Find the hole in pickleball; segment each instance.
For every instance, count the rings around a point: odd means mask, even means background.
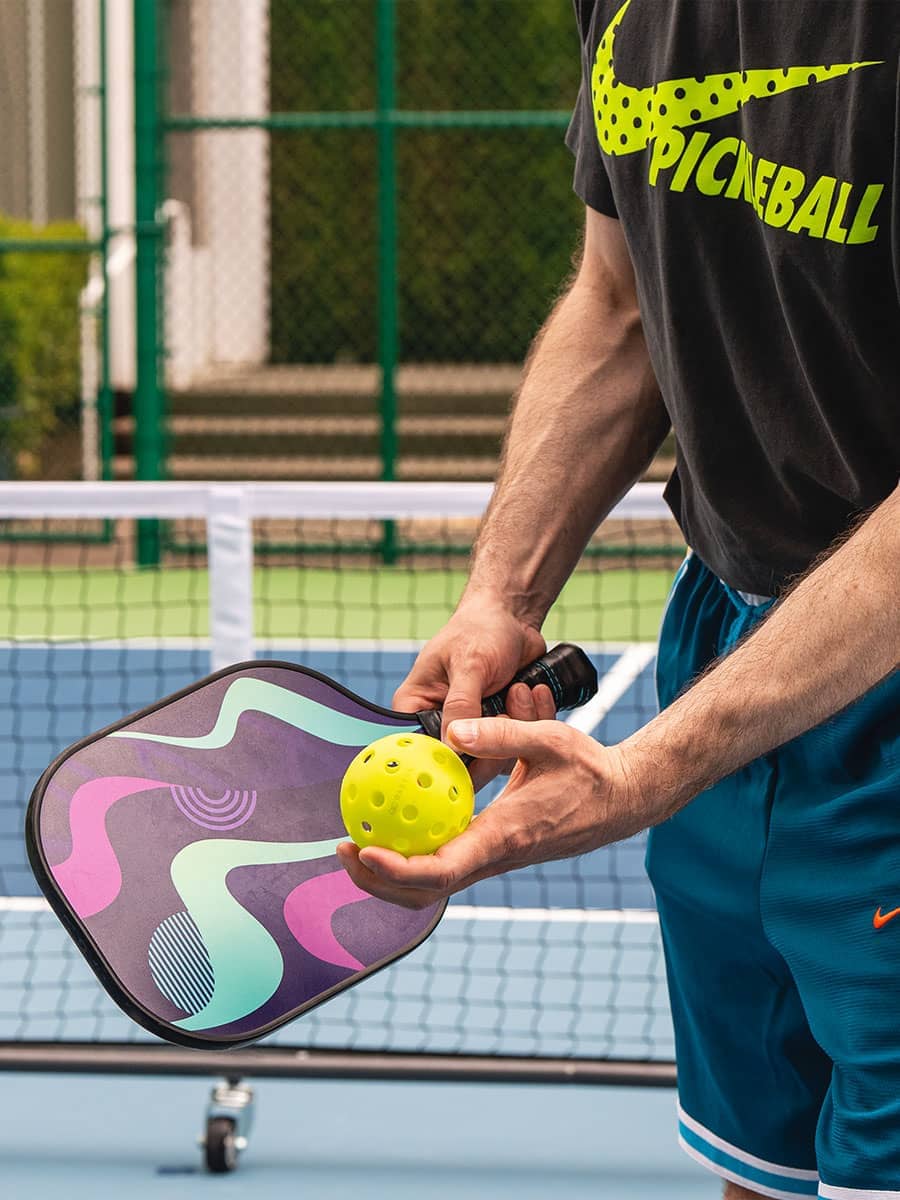
[[[370,801],[372,806],[378,808],[382,807],[385,802],[385,795],[380,791],[374,791],[371,795]]]
[[[431,775],[425,772],[421,772],[417,778],[417,783],[419,787],[426,789],[430,787],[433,781]]]
[[[409,849],[410,844],[408,840],[401,837],[394,840],[391,847],[399,853],[402,853]]]
[[[443,822],[437,822],[431,827],[430,834],[433,837],[440,837],[445,831],[446,827]]]
[[[402,737],[398,739],[397,744],[401,746],[408,746],[413,744],[412,738],[408,737]]]
[[[403,818],[407,821],[412,822],[416,820],[418,816],[418,809],[412,805],[408,805],[403,808],[402,813]]]
[[[441,749],[437,749],[433,751],[433,760],[440,765],[445,765],[448,761],[448,757],[447,752]]]
[[[450,786],[448,793],[449,797],[452,802],[454,802],[458,799],[459,795],[459,791],[455,784]]]
[[[389,760],[385,765],[385,770],[389,772],[394,772],[399,769],[399,762],[395,760]]]
[[[374,751],[370,751],[366,754],[365,754],[362,760],[364,763],[368,763],[374,756]]]
[[[361,824],[362,830],[366,833],[372,833],[372,825],[367,821],[363,821]]]
[[[460,833],[464,832],[467,827],[468,823],[467,819],[463,818],[460,822],[458,827]]]
[[[358,789],[356,783],[349,783],[346,790],[346,795],[348,799],[353,799],[356,797]]]

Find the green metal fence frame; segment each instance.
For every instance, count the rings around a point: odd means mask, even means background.
[[[160,205],[163,188],[163,153],[160,25],[157,0],[133,0],[134,55],[135,187],[135,317],[136,377],[134,399],[134,439],[135,479],[158,480],[165,478],[165,397],[161,363],[164,351],[161,297],[164,265],[163,232]],[[163,533],[159,521],[144,520],[137,523],[137,561],[139,566],[156,566],[160,561]]]
[[[381,418],[381,479],[394,480],[397,468],[397,372],[400,355],[398,308],[398,183],[396,167],[396,134],[398,130],[459,129],[565,128],[570,118],[569,110],[402,110],[396,108],[396,34],[397,0],[376,0],[376,108],[364,111],[274,112],[261,117],[223,116],[208,117],[165,112],[159,87],[160,63],[153,61],[161,41],[156,21],[156,0],[135,0],[138,247],[138,396],[135,404],[138,478],[163,478],[165,458],[163,419],[165,407],[159,366],[163,349],[150,350],[151,333],[160,336],[159,282],[164,258],[158,210],[165,138],[173,134],[251,129],[274,131],[369,130],[375,134],[377,161],[377,341],[381,383],[379,406]],[[393,523],[387,522],[380,547],[384,562],[392,563],[400,552]],[[142,547],[142,562],[156,561],[150,542]]]

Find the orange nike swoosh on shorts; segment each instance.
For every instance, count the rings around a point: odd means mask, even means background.
[[[900,915],[900,908],[895,908],[886,914],[882,914],[880,905],[873,917],[873,925],[876,930],[881,928],[895,917]]]

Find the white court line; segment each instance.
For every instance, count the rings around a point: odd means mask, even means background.
[[[635,924],[654,925],[658,923],[657,912],[650,910],[600,910],[517,908],[498,906],[449,905],[444,918],[450,921],[485,921],[518,923],[619,924]],[[0,897],[0,912],[38,912],[51,911],[48,902],[42,897]]]
[[[656,646],[652,643],[635,643],[627,647],[613,666],[601,679],[596,695],[585,705],[573,711],[566,719],[567,724],[584,733],[591,734],[628,689],[652,661],[656,653]]]
[[[45,636],[24,634],[15,638],[0,639],[0,649],[29,648],[48,648],[80,650],[91,649],[108,649],[121,650],[140,649],[181,650],[190,649],[209,650],[209,638],[174,637],[158,638],[153,637],[77,639],[62,635]],[[379,651],[400,652],[418,652],[428,640],[399,639],[307,638],[281,638],[274,635],[258,638],[257,642],[266,648],[320,652],[349,652],[374,654]],[[635,649],[655,653],[655,642],[578,642],[587,654],[621,656]]]
[[[629,909],[603,910],[520,908],[497,906],[471,906],[450,904],[443,920],[460,921],[471,920],[519,923],[580,924],[631,924],[658,925],[658,916],[654,910]]]
[[[50,911],[49,903],[42,897],[0,897],[0,911],[15,912],[29,912]]]

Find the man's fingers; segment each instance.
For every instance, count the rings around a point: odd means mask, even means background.
[[[500,775],[508,774],[513,768],[515,764],[515,758],[505,761],[472,759],[467,765],[474,789],[476,793]]]
[[[488,824],[475,820],[466,831],[440,847],[435,853],[407,858],[379,847],[364,847],[359,854],[359,862],[380,880],[388,880],[399,887],[445,894],[455,891],[467,878],[492,863],[501,850],[494,832]]]
[[[554,721],[536,721],[532,722],[493,718],[455,721],[447,728],[447,742],[460,752],[484,759],[535,758],[544,757],[555,751],[555,739],[559,737],[559,724]]]
[[[448,690],[443,702],[442,737],[446,738],[447,729],[451,721],[463,718],[472,718],[480,716],[483,694],[483,680],[480,673],[471,668],[451,670]]]
[[[421,909],[437,902],[441,898],[430,892],[418,890],[406,885],[397,883],[388,875],[378,874],[360,860],[359,849],[351,842],[340,844],[337,851],[338,859],[354,883],[362,890],[380,899],[412,909]]]
[[[506,699],[506,712],[511,718],[521,721],[533,721],[538,719],[536,703],[531,689],[525,683],[516,683],[509,689]]]
[[[540,684],[533,688],[523,683],[517,683],[510,688],[507,695],[506,712],[513,719],[522,721],[553,720],[556,715],[556,707],[551,689],[546,684]]]
[[[511,858],[512,843],[494,807],[490,806],[471,823],[466,831],[441,847],[433,854],[407,858],[385,848],[369,846],[360,849],[353,843],[341,843],[337,852],[339,860],[358,886],[378,898],[413,909],[426,907],[480,880],[503,872],[523,864]]]
[[[408,675],[395,692],[392,701],[392,707],[399,712],[414,712],[439,707],[446,693],[446,685],[441,668],[433,662],[425,664],[420,657],[414,664]]]
[[[420,711],[432,709],[440,706],[441,697],[436,691],[430,691],[414,685],[407,680],[397,689],[392,699],[392,708],[396,711],[402,713],[416,713]]]
[[[548,685],[540,684],[530,691],[535,707],[537,720],[554,720],[556,716],[556,707],[552,691]]]

